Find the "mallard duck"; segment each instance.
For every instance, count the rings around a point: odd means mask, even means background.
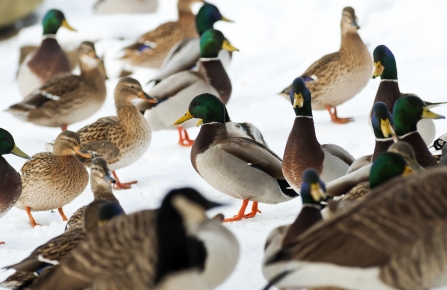
[[[93,7],[96,14],[100,14],[131,13],[153,13],[157,11],[158,7],[158,0],[97,0]]]
[[[201,57],[198,63],[198,71],[185,71],[172,75],[165,79],[155,86],[149,91],[149,95],[159,100],[159,104],[151,108],[151,105],[140,102],[138,108],[142,111],[146,110],[145,116],[153,131],[169,129],[175,129],[172,124],[178,116],[182,114],[194,97],[199,94],[206,93],[210,93],[218,96],[224,104],[228,103],[232,90],[231,82],[221,62],[217,57],[220,50],[236,51],[238,50],[226,41],[223,34],[219,30],[209,29],[201,35]],[[194,141],[189,139],[186,129],[195,125],[192,121],[177,127],[179,134],[179,144],[183,146],[191,146]]]
[[[52,127],[61,127],[62,131],[66,130],[68,125],[86,119],[98,111],[102,106],[106,97],[106,90],[104,74],[99,67],[101,61],[96,54],[93,42],[84,41],[79,48],[78,59],[80,64],[81,72],[80,76],[69,73],[61,74],[47,82],[37,90],[33,91],[23,102],[13,105],[7,110],[19,119],[33,123],[37,125]]]
[[[423,101],[418,96],[408,96],[399,98],[395,103],[393,109],[394,125],[395,133],[400,140],[408,142],[414,149],[418,163],[424,167],[432,166],[437,164],[437,161],[427,148],[426,144],[417,130],[417,124],[422,119],[444,119],[445,117],[434,113],[430,111]]]
[[[393,113],[393,108],[396,101],[403,96],[416,96],[413,94],[401,94],[398,83],[396,60],[390,49],[384,45],[378,45],[373,52],[374,62],[374,70],[372,78],[374,79],[380,76],[381,80],[374,102],[375,103],[379,101],[384,102],[387,106],[389,111]],[[421,120],[417,125],[417,129],[427,146],[432,144],[436,130],[433,120]],[[443,102],[437,103],[425,102],[426,106],[430,108],[445,103]]]
[[[68,60],[58,43],[55,37],[58,30],[61,27],[67,28],[68,30],[75,31],[67,22],[64,15],[61,11],[54,9],[47,11],[42,21],[43,27],[43,39],[41,44],[37,51],[29,54],[19,68],[17,79],[20,92],[25,98],[27,96],[32,92],[60,73],[70,72],[71,68]]]
[[[22,193],[22,183],[20,176],[10,164],[6,160],[2,155],[13,154],[19,157],[26,159],[31,159],[29,156],[19,149],[16,145],[13,136],[6,130],[0,127],[0,218],[8,212],[17,201]],[[4,242],[0,240],[0,244],[4,244]]]
[[[173,125],[178,125],[193,118],[202,119],[203,124],[191,150],[191,162],[194,168],[203,179],[216,189],[235,198],[244,200],[238,214],[231,218],[226,218],[225,222],[237,221],[246,218],[253,218],[259,211],[258,202],[274,204],[290,200],[298,196],[284,178],[281,168],[282,160],[270,149],[252,139],[240,137],[229,137],[225,122],[225,111],[223,103],[217,97],[210,94],[201,94],[192,100],[185,115],[176,121]],[[252,213],[244,214],[249,201],[253,201]]]
[[[21,169],[22,174],[21,178],[23,186],[22,193],[15,206],[27,212],[30,222],[33,227],[37,225],[30,211],[40,211],[51,210],[57,208],[64,221],[68,221],[63,211],[62,207],[70,202],[83,192],[88,183],[88,173],[83,164],[76,158],[75,153],[85,158],[91,158],[91,156],[81,145],[81,141],[77,133],[68,130],[59,134],[54,143],[53,153],[47,152],[34,154],[31,160],[26,162]]]
[[[205,211],[219,205],[206,199],[193,189],[181,188],[170,192],[164,199],[159,209],[141,211],[130,215],[117,217],[93,233],[57,266],[53,267],[53,271],[44,277],[39,278],[39,283],[32,289],[82,289],[90,287],[96,289],[182,289],[186,285],[193,290],[214,289],[228,277],[236,266],[239,254],[237,239],[220,222],[206,218]]]
[[[372,69],[372,64],[371,57],[365,45],[357,32],[359,28],[353,7],[345,7],[342,12],[341,29],[341,45],[339,51],[325,56],[312,64],[301,76],[306,82],[313,96],[312,104],[314,110],[328,110],[333,123],[342,124],[352,121],[352,118],[338,118],[336,106],[340,105],[352,98],[366,86],[369,80]],[[291,85],[279,93],[288,98],[293,85]]]
[[[122,58],[128,60],[133,65],[154,68],[159,68],[162,64],[168,53],[175,44],[184,39],[198,36],[195,27],[195,15],[191,12],[191,7],[194,3],[205,2],[202,0],[178,0],[177,9],[178,7],[178,20],[165,23],[159,26],[154,30],[146,33],[143,35],[133,44],[124,48],[125,54]]]
[[[263,267],[264,276],[278,287],[297,287],[334,286],[350,289],[376,290],[381,289],[429,289],[445,285],[445,243],[447,236],[445,217],[447,198],[447,169],[443,167],[436,167],[409,178],[400,178],[378,187],[354,207],[332,219],[317,224],[284,248],[265,263]]]
[[[302,178],[303,182],[301,186],[300,194],[302,199],[302,208],[298,216],[292,224],[278,227],[271,232],[268,237],[264,248],[265,250],[264,260],[274,254],[284,246],[288,244],[316,223],[323,219],[320,212],[322,208],[321,202],[327,199],[325,192],[325,183],[319,178],[318,173],[315,169],[309,168],[304,171]]]
[[[152,79],[156,84],[173,74],[193,68],[200,59],[200,37],[189,38],[179,41],[169,52],[156,76]],[[213,28],[214,24],[215,23],[220,20],[228,22],[233,22],[222,15],[216,6],[209,3],[205,3],[200,9],[195,18],[197,31],[200,36],[209,29]],[[231,60],[231,52],[224,50],[220,50],[219,57],[225,68],[229,64],[225,61]],[[224,57],[223,53],[227,54]]]
[[[116,170],[127,166],[133,163],[141,157],[146,151],[150,144],[152,135],[150,126],[132,102],[138,98],[143,99],[148,102],[157,103],[156,99],[149,96],[144,92],[139,82],[131,77],[125,77],[120,79],[116,87],[114,95],[117,116],[100,118],[95,122],[82,128],[77,132],[83,145],[87,150],[92,152],[97,157],[101,157],[105,159],[116,181],[115,189],[129,189],[136,181],[125,183],[121,183],[116,174]],[[90,160],[86,159],[85,165],[90,166]]]
[[[1,282],[0,286],[15,289],[23,289],[33,283],[34,279],[42,273],[42,271],[46,271],[51,267],[58,264],[65,257],[82,241],[86,238],[88,233],[95,232],[100,227],[113,218],[123,213],[121,207],[117,204],[104,200],[96,200],[87,206],[85,212],[86,217],[85,222],[85,227],[66,232],[50,240],[37,248],[26,258],[20,262],[12,265],[6,266],[5,269],[15,269],[17,272],[8,277],[5,281]]]
[[[227,110],[225,106],[225,122],[228,134],[231,137],[243,137],[252,139],[257,142],[265,146],[265,147],[269,147],[268,146],[261,132],[254,124],[246,122],[240,123],[235,122],[231,121],[230,117],[229,116]]]
[[[296,116],[293,127],[286,144],[282,166],[282,170],[286,179],[294,190],[298,192],[302,182],[302,175],[305,169],[310,168],[315,168],[323,180],[328,182],[345,175],[349,167],[355,159],[351,154],[339,146],[332,144],[328,144],[320,145],[316,137],[312,112],[313,107],[311,94],[302,78],[298,77],[293,81],[292,88],[290,92],[290,99],[294,109]]]
[[[124,212],[124,210],[122,209],[118,200],[113,193],[111,184],[115,184],[117,182],[110,175],[109,169],[106,161],[102,158],[97,157],[92,159],[91,165],[90,180],[91,189],[94,195],[94,200],[106,200],[117,204],[120,209]],[[87,206],[83,206],[75,211],[66,224],[65,231],[69,231],[78,228],[84,228],[84,219],[86,211]]]

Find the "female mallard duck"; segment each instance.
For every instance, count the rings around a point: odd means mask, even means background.
[[[398,83],[396,61],[394,56],[390,49],[389,49],[384,45],[378,45],[373,52],[374,62],[374,72],[372,78],[374,79],[380,76],[381,80],[374,102],[375,103],[379,101],[384,102],[387,106],[389,111],[392,112],[396,101],[403,96],[416,96],[413,94],[401,94]],[[417,130],[423,139],[426,145],[431,145],[435,136],[436,129],[433,120],[420,120],[422,121],[417,123]],[[442,102],[436,103],[424,102],[430,108],[444,103]]]
[[[350,289],[378,290],[383,289],[428,289],[444,286],[447,273],[445,265],[447,233],[445,215],[447,211],[447,168],[437,167],[415,175],[411,178],[400,178],[378,187],[355,206],[329,220],[323,221],[311,228],[264,263],[263,268],[264,276],[279,288],[335,286]]]
[[[139,98],[152,103],[157,103],[157,100],[147,95],[143,90],[139,82],[131,77],[125,77],[120,79],[116,87],[114,95],[117,116],[100,118],[95,122],[82,128],[77,132],[84,147],[91,152],[97,157],[101,157],[105,159],[116,180],[115,189],[129,189],[136,181],[125,183],[120,182],[115,172],[118,169],[123,168],[133,163],[137,160],[145,153],[149,146],[151,141],[151,128],[139,111],[132,103],[135,99]],[[90,161],[86,160],[85,164],[90,167]]]
[[[88,233],[95,232],[98,228],[102,226],[112,218],[123,214],[121,207],[117,204],[104,200],[96,200],[87,206],[85,210],[85,227],[66,232],[50,240],[37,248],[25,259],[18,263],[4,267],[7,269],[15,269],[17,272],[8,277],[5,281],[1,282],[0,286],[15,289],[23,289],[32,284],[35,278],[50,267],[57,264],[65,257],[82,241],[86,239]]]
[[[119,208],[123,211],[118,200],[113,193],[111,184],[115,184],[116,181],[110,176],[110,172],[106,161],[102,158],[97,157],[92,160],[91,164],[90,181],[91,189],[94,195],[94,200],[106,200],[117,204]],[[84,227],[84,219],[86,211],[87,206],[83,206],[75,211],[66,224],[65,231],[70,231],[75,229]]]
[[[18,200],[22,192],[22,182],[20,176],[10,164],[6,160],[2,155],[13,154],[19,157],[27,159],[32,159],[17,147],[13,138],[11,134],[6,130],[0,128],[0,217],[6,214]],[[4,244],[4,242],[0,241],[0,244]]]
[[[128,13],[153,13],[157,11],[158,7],[158,0],[97,0],[93,7],[96,14],[110,14],[121,13],[119,14]]]
[[[340,105],[352,98],[366,86],[370,78],[372,67],[371,57],[365,45],[357,32],[359,28],[353,7],[345,7],[342,12],[341,29],[341,46],[339,51],[325,56],[311,65],[304,73],[302,77],[306,82],[313,96],[313,110],[322,110],[326,109],[330,114],[333,123],[342,124],[352,121],[352,118],[338,118],[336,106]],[[282,91],[281,94],[288,98],[292,85]]]
[[[144,34],[133,44],[124,48],[125,52],[123,59],[128,59],[132,65],[154,68],[159,68],[163,62],[171,48],[180,41],[187,38],[197,37],[197,33],[195,27],[195,15],[191,12],[191,7],[194,3],[201,2],[205,2],[202,0],[178,0],[177,9],[178,7],[178,21],[168,22],[161,25],[154,30]]]
[[[210,93],[218,96],[224,104],[228,103],[232,90],[231,82],[221,62],[217,57],[220,50],[237,51],[237,49],[230,45],[221,32],[212,28],[202,34],[200,43],[201,57],[198,63],[198,71],[185,71],[172,75],[165,79],[155,86],[149,91],[149,95],[157,99],[161,102],[152,109],[150,104],[139,104],[138,106],[141,111],[146,110],[145,117],[154,131],[160,130],[173,129],[172,124],[178,116],[182,114],[191,101],[196,95],[204,93]],[[179,134],[179,144],[183,146],[191,146],[194,141],[189,139],[186,129],[195,125],[192,121],[177,127]]]
[[[171,49],[159,71],[153,80],[156,84],[173,74],[193,68],[200,59],[200,37],[188,38],[180,41]],[[195,18],[197,31],[200,36],[209,29],[213,28],[214,24],[215,23],[220,20],[228,22],[233,22],[223,16],[222,16],[218,8],[210,3],[205,3],[200,9]],[[227,62],[231,60],[231,52],[224,50],[220,50],[219,57],[225,68],[228,64]]]
[[[325,184],[319,177],[317,171],[311,168],[309,168],[304,171],[302,179],[303,181],[300,192],[302,200],[302,208],[298,216],[292,224],[278,227],[271,232],[268,237],[265,246],[265,251],[264,260],[270,257],[283,247],[288,244],[316,223],[323,219],[320,212],[322,208],[321,202],[327,199],[325,192]]]
[[[57,208],[64,221],[67,221],[62,208],[65,205],[69,203],[84,191],[88,183],[88,173],[84,166],[74,154],[77,154],[85,158],[91,158],[91,155],[82,147],[78,134],[70,131],[64,131],[58,135],[54,143],[53,149],[53,153],[48,152],[35,154],[30,161],[26,162],[21,170],[22,174],[21,176],[23,187],[21,195],[15,206],[27,212],[30,222],[33,227],[37,225],[30,211],[43,211]]]
[[[188,288],[200,290],[214,289],[228,277],[236,266],[239,254],[239,247],[236,238],[220,222],[206,218],[205,211],[218,205],[206,199],[196,191],[188,188],[182,188],[170,192],[164,199],[159,209],[141,211],[130,215],[117,217],[90,235],[67,257],[49,273],[41,276],[33,289],[82,289],[91,287],[93,289],[183,289],[186,284]]]
[[[176,121],[173,125],[178,125],[193,118],[202,119],[203,124],[191,150],[191,162],[194,168],[203,179],[216,189],[235,198],[243,200],[242,206],[237,215],[232,218],[225,218],[225,222],[236,221],[246,218],[253,218],[258,212],[258,202],[274,204],[290,200],[298,196],[284,178],[281,168],[282,160],[276,154],[266,147],[252,139],[237,137],[230,137],[225,122],[225,111],[224,106],[220,99],[210,94],[202,94],[192,100],[185,115]],[[245,210],[250,200],[253,201],[252,212],[245,215]]]
[[[69,61],[59,45],[55,37],[57,32],[60,27],[64,27],[72,31],[76,30],[70,26],[66,20],[64,14],[58,10],[52,9],[47,12],[43,19],[43,39],[41,44],[35,53],[30,53],[20,67],[18,73],[17,80],[20,92],[24,97],[29,95],[33,91],[37,89],[54,77],[59,74],[71,71]]]
[[[305,169],[310,168],[315,168],[323,180],[328,182],[345,175],[349,167],[356,160],[352,155],[342,148],[333,144],[328,144],[320,145],[316,137],[314,123],[312,115],[312,99],[311,94],[302,78],[298,77],[293,82],[290,97],[296,116],[293,126],[286,145],[282,166],[282,170],[286,179],[295,191],[299,191],[302,181],[302,175]]]
[[[408,142],[414,149],[418,163],[424,167],[432,166],[437,164],[437,161],[427,148],[426,144],[417,130],[417,124],[422,119],[440,119],[445,117],[434,113],[430,111],[424,102],[419,98],[415,96],[400,97],[395,103],[393,109],[394,125],[395,133],[399,140]]]
[[[80,76],[69,73],[60,75],[52,79],[31,94],[22,102],[11,106],[7,111],[11,113],[19,119],[33,123],[37,125],[52,127],[61,127],[63,131],[67,129],[67,126],[73,123],[81,121],[89,117],[98,111],[102,106],[106,97],[106,88],[104,75],[100,68],[101,61],[96,54],[93,43],[86,41],[80,45],[78,56],[81,72]]]

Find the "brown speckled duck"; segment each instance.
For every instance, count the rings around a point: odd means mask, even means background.
[[[13,206],[19,198],[22,192],[22,182],[20,176],[10,164],[6,160],[2,155],[13,154],[19,157],[27,159],[32,159],[17,147],[13,138],[11,134],[6,130],[0,127],[0,217],[6,214]],[[4,242],[0,241],[0,244],[4,244]]]
[[[134,106],[132,102],[139,98],[151,103],[158,103],[157,99],[151,97],[144,92],[139,82],[131,77],[125,77],[120,79],[116,87],[114,95],[117,116],[105,117],[99,119],[95,122],[80,129],[78,132],[82,145],[96,157],[101,157],[105,159],[116,181],[115,189],[129,189],[136,181],[125,183],[121,183],[116,175],[115,170],[125,167],[133,163],[137,160],[145,153],[149,146],[151,141],[151,128],[138,109]],[[90,166],[90,162],[87,158],[85,165]]]
[[[294,190],[298,192],[301,185],[303,172],[308,168],[314,168],[323,180],[328,182],[345,175],[350,165],[354,162],[355,158],[348,152],[339,146],[332,144],[326,144],[320,145],[316,137],[314,123],[312,113],[313,102],[310,91],[308,90],[304,81],[300,76],[293,81],[290,100],[291,100],[296,116],[291,132],[287,141],[282,164],[282,171],[286,179]]]
[[[31,92],[37,89],[56,75],[62,73],[70,72],[71,68],[68,60],[58,43],[55,37],[57,32],[61,26],[73,31],[75,31],[67,22],[63,13],[58,10],[52,9],[47,12],[42,21],[43,27],[43,39],[41,44],[37,51],[29,54],[19,68],[18,79],[19,90],[24,97],[28,96]]]
[[[99,200],[104,200],[116,203],[119,208],[123,211],[118,200],[113,193],[111,184],[115,184],[116,181],[110,176],[110,172],[106,162],[103,158],[97,157],[92,159],[91,165],[90,180],[91,189],[93,193],[94,197],[94,201]],[[83,206],[75,211],[66,224],[65,231],[69,231],[73,230],[77,228],[84,228],[85,224],[84,223],[86,211],[87,206]]]
[[[154,68],[159,68],[162,64],[167,55],[173,46],[183,39],[190,38],[198,36],[195,25],[195,15],[191,12],[191,7],[194,3],[201,2],[205,2],[202,0],[178,0],[178,20],[165,23],[156,28],[155,30],[148,32],[140,37],[135,43],[125,48],[125,54],[123,59],[128,59],[132,65]]]
[[[21,195],[15,206],[27,212],[30,222],[33,227],[37,225],[30,211],[43,211],[55,209],[57,208],[64,221],[67,221],[62,208],[65,205],[69,203],[84,191],[88,183],[88,172],[84,166],[74,154],[77,154],[85,158],[91,158],[91,155],[82,147],[78,134],[70,131],[64,131],[58,135],[54,143],[53,149],[53,153],[48,152],[35,154],[30,161],[26,162],[21,170],[22,174],[21,176],[23,187]]]
[[[350,118],[338,118],[336,106],[340,105],[352,98],[366,86],[370,78],[370,75],[373,68],[371,56],[357,31],[359,27],[357,23],[357,19],[353,7],[345,7],[342,12],[341,29],[341,46],[339,51],[325,56],[314,63],[302,74],[302,78],[306,81],[308,87],[312,94],[312,105],[314,110],[328,110],[334,123],[343,124],[353,120]],[[280,93],[288,98],[292,87],[293,86],[289,86]]]
[[[59,75],[49,81],[26,97],[23,102],[13,105],[7,110],[19,119],[43,126],[52,127],[60,127],[65,131],[68,125],[86,119],[98,111],[102,106],[106,97],[105,75],[101,68],[101,61],[96,54],[93,43],[86,41],[80,45],[78,56],[81,72],[80,76],[69,73]]]

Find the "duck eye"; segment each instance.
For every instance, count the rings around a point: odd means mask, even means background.
[[[135,88],[133,85],[130,87],[134,89]]]

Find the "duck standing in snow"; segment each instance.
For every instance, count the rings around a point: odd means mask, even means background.
[[[322,179],[328,182],[345,175],[350,165],[354,162],[355,158],[348,152],[339,146],[332,144],[326,144],[320,145],[316,137],[314,123],[312,113],[313,102],[310,91],[307,87],[303,78],[299,77],[293,81],[292,88],[290,92],[290,99],[294,109],[296,116],[292,130],[287,141],[282,164],[282,170],[286,179],[293,189],[298,192],[302,182],[303,172],[308,168],[314,168],[318,172]]]
[[[63,27],[72,31],[76,31],[68,23],[64,15],[60,10],[52,9],[47,12],[44,17],[42,22],[43,26],[43,39],[40,45],[36,52],[28,54],[25,60],[24,60],[19,68],[17,80],[20,92],[24,98],[32,92],[60,73],[70,72],[71,68],[68,59],[56,40],[56,34],[60,27]]]
[[[177,128],[179,135],[179,145],[184,146],[192,146],[194,141],[189,138],[186,129],[196,125],[193,121],[188,122],[179,126],[173,127],[172,124],[184,111],[188,106],[192,99],[199,94],[206,93],[210,93],[219,97],[225,105],[229,100],[232,92],[232,84],[218,56],[219,53],[222,49],[230,51],[238,51],[225,38],[221,31],[210,29],[202,34],[200,42],[200,59],[198,63],[198,71],[184,71],[174,74],[160,82],[149,91],[149,95],[159,100],[159,104],[155,105],[141,102],[137,105],[140,111],[145,111],[145,117],[154,131],[161,130],[171,130]]]
[[[225,222],[238,221],[244,218],[254,218],[259,211],[258,202],[274,204],[290,200],[298,196],[284,178],[281,167],[282,161],[274,152],[254,140],[247,138],[229,136],[225,120],[225,107],[220,99],[210,94],[200,94],[192,100],[185,115],[176,121],[173,125],[178,125],[193,118],[198,118],[202,120],[203,124],[191,150],[191,163],[198,174],[213,187],[222,192],[235,198],[242,199],[243,203],[237,215],[232,218],[225,218]],[[245,211],[249,201],[253,201],[252,211],[245,215]]]
[[[124,183],[120,182],[115,171],[118,169],[123,168],[137,161],[146,151],[150,145],[152,134],[151,128],[147,122],[132,102],[139,98],[152,103],[158,103],[157,99],[151,97],[144,93],[140,83],[136,80],[130,77],[125,77],[120,79],[115,89],[114,96],[117,116],[113,116],[101,118],[95,122],[82,128],[77,132],[84,147],[95,155],[95,157],[101,157],[105,159],[116,181],[115,189],[128,189],[138,181]],[[92,160],[86,159],[84,163],[86,166],[90,166]]]
[[[55,140],[52,153],[48,152],[40,153],[33,155],[32,160],[26,162],[21,169],[22,174],[21,178],[23,186],[22,193],[15,206],[27,212],[30,222],[33,227],[37,225],[30,211],[43,211],[55,209],[57,208],[64,221],[68,221],[63,211],[62,207],[70,202],[83,192],[88,183],[88,173],[84,166],[75,155],[79,155],[85,158],[91,158],[91,155],[82,147],[78,134],[70,131],[63,131]]]
[[[68,125],[81,121],[89,117],[95,113],[101,108],[105,101],[106,97],[105,75],[102,70],[101,61],[96,54],[95,48],[93,43],[88,41],[84,41],[79,48],[78,57],[81,72],[80,76],[69,73],[61,74],[51,79],[38,89],[33,91],[25,100],[17,104],[11,106],[6,110],[16,117],[24,121],[30,122],[37,125],[51,127],[60,127],[63,131],[67,129]]]
[[[351,99],[365,87],[369,81],[371,72],[373,68],[370,53],[357,32],[359,28],[355,11],[352,7],[345,7],[342,12],[341,29],[341,46],[339,51],[325,56],[312,64],[301,76],[306,82],[308,87],[312,94],[312,106],[314,110],[322,110],[326,109],[330,114],[333,123],[342,124],[352,121],[352,118],[342,118],[338,117],[336,107]],[[291,85],[280,93],[288,98],[293,85]]]
[[[10,210],[20,197],[22,192],[22,182],[20,176],[16,171],[6,160],[3,156],[7,154],[12,154],[25,159],[32,159],[29,156],[19,149],[16,145],[13,136],[6,130],[0,127],[0,218],[4,215]],[[0,244],[4,244],[4,242],[0,240]]]

